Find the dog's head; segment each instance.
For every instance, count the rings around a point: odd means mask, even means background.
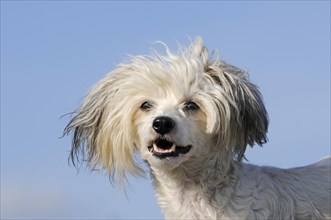
[[[256,86],[248,81],[246,72],[217,59],[210,59],[207,49],[203,46],[201,38],[197,38],[188,48],[182,48],[178,54],[172,54],[166,46],[166,56],[156,53],[152,56],[137,56],[132,58],[129,63],[119,65],[94,86],[85,98],[82,104],[77,110],[65,130],[65,134],[73,133],[73,138],[71,156],[73,160],[79,157],[80,152],[91,166],[98,169],[107,168],[113,178],[117,176],[123,181],[126,171],[136,174],[142,174],[142,170],[137,164],[134,152],[139,151],[142,158],[147,161],[150,166],[165,169],[173,169],[188,161],[211,154],[224,154],[229,161],[236,160],[240,161],[244,156],[247,145],[253,146],[256,142],[259,146],[266,142],[266,134],[268,126],[268,118],[261,95]]]

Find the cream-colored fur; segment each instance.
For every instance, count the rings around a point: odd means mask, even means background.
[[[166,56],[155,52],[150,56],[135,56],[127,63],[119,65],[93,87],[77,110],[65,130],[65,134],[73,133],[71,157],[74,163],[81,155],[93,169],[107,169],[113,180],[119,184],[124,183],[126,171],[143,177],[144,173],[135,160],[135,152],[139,152],[142,159],[148,163],[152,175],[158,201],[166,219],[330,219],[330,195],[331,191],[330,174],[330,157],[315,164],[300,168],[284,169],[251,165],[242,162],[247,145],[262,145],[267,141],[268,117],[261,95],[256,86],[248,81],[247,73],[218,59],[209,56],[207,48],[203,46],[201,38],[197,38],[188,48],[181,47],[178,54],[171,53],[166,45]]]

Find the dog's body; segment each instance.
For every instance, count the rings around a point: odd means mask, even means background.
[[[166,219],[326,219],[331,217],[330,208],[331,185],[330,180],[330,157],[310,166],[285,170],[268,167],[260,167],[242,163],[247,145],[262,145],[267,141],[268,117],[261,95],[256,86],[248,81],[247,73],[218,59],[211,60],[199,37],[189,48],[181,48],[179,55],[172,54],[166,47],[167,56],[162,56],[155,52],[155,57],[139,56],[133,57],[130,63],[120,65],[92,88],[74,117],[67,126],[65,133],[74,132],[71,156],[74,161],[80,151],[92,168],[107,169],[115,182],[123,183],[127,171],[142,176],[144,172],[137,164],[134,157],[135,152],[139,151],[142,159],[146,161],[150,168],[159,203]]]
[[[330,217],[330,160],[326,159],[318,163],[309,166],[284,170],[271,167],[262,167],[246,164],[236,164],[234,171],[230,172],[228,177],[228,181],[209,179],[207,175],[202,179],[194,182],[192,177],[182,178],[189,174],[176,173],[176,176],[169,178],[172,174],[155,172],[154,177],[154,181],[158,199],[165,216],[168,219],[326,219]],[[202,172],[208,172],[209,168]],[[215,175],[211,169],[211,175]]]

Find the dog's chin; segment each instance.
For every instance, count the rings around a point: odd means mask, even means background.
[[[182,146],[175,143],[171,141],[161,137],[159,137],[150,143],[147,147],[149,154],[151,154],[153,158],[157,159],[155,160],[169,161],[173,162],[177,160],[181,160],[179,159],[190,152],[192,148],[192,145],[188,145]]]

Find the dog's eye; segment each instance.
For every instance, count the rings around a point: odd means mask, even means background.
[[[186,110],[195,111],[199,109],[199,106],[194,102],[190,101],[190,102],[185,103],[185,108]]]
[[[151,102],[147,101],[146,101],[143,103],[142,104],[140,107],[141,110],[145,111],[149,110],[152,106]]]

